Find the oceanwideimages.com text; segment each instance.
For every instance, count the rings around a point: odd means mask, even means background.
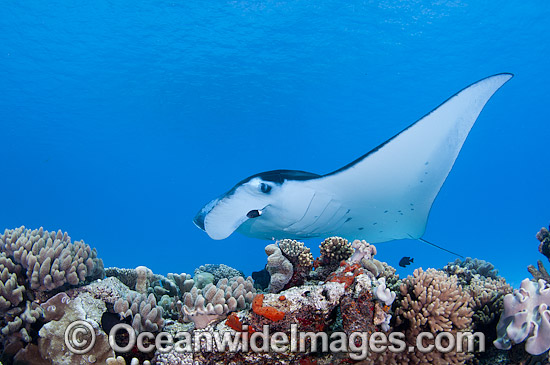
[[[114,326],[109,333],[109,343],[116,353],[127,353],[135,347],[141,352],[146,353],[157,351],[163,353],[172,351],[185,353],[196,352],[277,352],[317,352],[348,353],[352,360],[363,360],[371,353],[417,351],[424,353],[436,351],[443,353],[454,352],[472,353],[485,351],[485,338],[482,332],[442,332],[435,334],[428,332],[422,332],[416,337],[415,346],[407,345],[404,333],[398,332],[387,333],[383,332],[353,332],[349,334],[342,332],[299,332],[296,324],[291,325],[290,334],[283,332],[270,333],[268,325],[264,325],[261,332],[247,333],[247,326],[243,326],[243,332],[227,331],[205,331],[179,332],[175,335],[165,332],[156,333],[144,332],[137,334],[130,325],[121,323]],[[65,343],[71,352],[81,354],[91,350],[95,342],[95,335],[86,321],[78,321],[71,324],[65,333]],[[117,338],[126,338],[123,344]]]

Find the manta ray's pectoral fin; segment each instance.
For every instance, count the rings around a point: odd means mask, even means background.
[[[498,74],[479,81],[457,93],[431,112],[398,134],[355,161],[323,177],[307,182],[313,189],[331,191],[337,199],[352,210],[351,214],[352,220],[333,233],[351,237],[364,238],[373,243],[411,237],[417,239],[423,235],[431,207],[454,163],[469,132],[486,103],[495,92],[513,76],[510,74]]]

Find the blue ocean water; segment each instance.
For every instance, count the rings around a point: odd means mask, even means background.
[[[424,238],[461,254],[491,261],[514,286],[529,275],[525,267],[540,258],[534,233],[550,222],[548,123],[550,36],[550,6],[546,1],[516,2],[445,1],[214,1],[117,1],[72,2],[54,1],[6,2],[0,15],[0,167],[0,228],[30,227],[65,231],[97,248],[106,265],[131,268],[144,264],[157,273],[190,272],[202,263],[224,263],[250,274],[266,264],[265,242],[236,234],[216,242],[194,226],[191,219],[203,205],[253,173],[282,168],[327,173],[347,164],[411,124],[460,89],[477,80],[502,71],[516,74],[488,103],[471,132],[454,167],[433,206]],[[441,267],[456,257],[417,241],[405,240],[378,244],[378,258],[396,267],[401,256],[414,256],[414,264],[397,272],[405,276],[417,267]],[[306,241],[316,256],[321,239]]]

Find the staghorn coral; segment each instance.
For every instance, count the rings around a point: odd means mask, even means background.
[[[511,348],[512,344],[520,343],[527,339],[525,349],[529,354],[536,355],[542,354],[550,349],[550,310],[548,309],[550,302],[550,287],[544,280],[539,279],[537,283],[533,282],[525,278],[522,282],[519,290],[514,290],[513,294],[507,294],[504,298],[504,309],[497,326],[497,333],[498,337],[494,344],[499,349],[507,350]]]
[[[415,344],[417,335],[421,332],[430,332],[435,335],[442,331],[454,333],[470,329],[473,312],[469,305],[471,299],[469,293],[463,290],[459,284],[456,275],[448,276],[444,272],[433,269],[423,270],[419,268],[414,271],[413,275],[404,279],[400,289],[403,298],[396,309],[396,326],[394,330],[404,332],[407,346]],[[424,354],[415,348],[414,352],[390,354],[386,354],[390,363],[407,364],[461,364],[472,356],[469,354],[453,352],[443,353],[436,351]]]
[[[161,330],[164,324],[163,313],[163,308],[157,305],[156,298],[152,293],[147,296],[143,294],[135,292],[130,292],[125,299],[121,298],[116,301],[113,308],[115,312],[120,314],[124,317],[133,317],[132,326],[137,333],[145,331],[156,332]]]
[[[0,250],[5,253],[7,257],[12,258],[14,262],[20,264],[26,271],[26,277],[30,282],[30,289],[41,291],[49,291],[60,287],[66,284],[77,285],[84,281],[103,277],[104,273],[102,260],[97,258],[97,252],[82,241],[72,242],[67,233],[45,231],[42,227],[31,231],[23,226],[13,230],[5,230],[4,234],[0,235]]]
[[[267,270],[270,274],[270,282],[268,289],[271,293],[276,293],[282,290],[285,286],[292,278],[294,271],[292,263],[283,254],[280,248],[275,244],[271,244],[265,247],[265,251],[268,256]]]
[[[209,284],[201,290],[194,286],[189,293],[185,293],[182,300],[177,303],[183,322],[193,322],[196,328],[204,328],[214,321],[225,318],[229,312],[248,308],[252,302],[256,292],[251,277],[245,279],[241,276],[229,279],[225,278],[220,280],[216,285]]]

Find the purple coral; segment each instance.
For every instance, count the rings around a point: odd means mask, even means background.
[[[525,346],[525,350],[532,355],[538,355],[550,349],[550,287],[544,280],[539,279],[537,283],[533,282],[528,279],[524,279],[521,284],[519,290],[514,290],[513,294],[507,294],[504,298],[504,310],[497,326],[497,333],[498,337],[494,344],[499,349],[507,350],[511,348],[512,344],[520,343],[527,339]]]

